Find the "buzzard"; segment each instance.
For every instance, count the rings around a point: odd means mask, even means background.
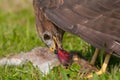
[[[54,51],[57,48],[61,48],[62,39],[64,32],[65,31],[76,35],[92,45],[92,46],[96,47],[96,50],[90,63],[93,64],[94,64],[95,61],[99,52],[99,50],[103,50],[107,53],[103,65],[100,70],[96,73],[99,75],[106,71],[106,68],[109,61],[111,55],[113,55],[119,57],[120,57],[120,0],[33,0],[33,4],[36,18],[36,23],[38,32],[40,36],[44,42],[50,49]],[[90,77],[92,77],[92,75],[87,76]]]

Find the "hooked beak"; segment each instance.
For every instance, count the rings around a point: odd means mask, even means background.
[[[52,51],[53,52],[59,48],[61,48],[61,47],[58,42],[55,36],[51,37],[53,38],[54,43],[52,47],[50,47],[50,51]]]

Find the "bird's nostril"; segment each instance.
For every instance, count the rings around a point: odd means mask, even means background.
[[[50,35],[46,34],[44,34],[44,40],[47,40],[51,39]]]

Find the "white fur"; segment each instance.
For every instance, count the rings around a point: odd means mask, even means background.
[[[2,58],[4,59],[0,59],[0,65],[7,65],[5,64],[10,65],[21,65],[25,63],[26,63],[27,60],[21,59],[11,58],[13,59],[6,58]]]
[[[24,64],[28,61],[32,62],[35,67],[38,66],[38,67],[42,73],[47,74],[49,71],[51,69],[55,66],[59,65],[60,63],[56,55],[52,53],[47,49],[46,48],[38,47],[40,48],[36,48],[30,51],[31,52],[17,54],[17,55],[10,56],[9,58],[4,58],[0,59],[0,65],[6,65],[4,64],[11,65],[16,65],[14,66],[19,65],[20,65]]]

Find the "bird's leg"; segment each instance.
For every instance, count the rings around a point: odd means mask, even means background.
[[[97,47],[92,58],[90,62],[91,65],[95,65],[94,64],[97,58],[99,51],[99,49]]]
[[[101,68],[98,72],[95,73],[98,75],[100,75],[105,72],[109,62],[111,55],[112,54],[106,54],[106,56],[103,64]],[[88,78],[92,78],[94,76],[91,74],[86,77]]]

